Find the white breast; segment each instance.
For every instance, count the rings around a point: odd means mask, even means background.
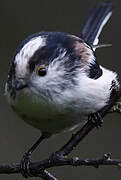
[[[24,92],[25,91],[21,91],[21,92],[17,94],[16,99],[13,101],[11,101],[11,105],[13,109],[24,121],[38,129],[39,129],[43,132],[49,132],[53,134],[58,133],[63,131],[72,129],[76,127],[80,124],[81,120],[80,112],[77,112],[75,111],[71,108],[63,108],[63,106],[61,105],[57,105],[54,103],[48,101],[48,100],[41,98],[40,99],[36,97]]]

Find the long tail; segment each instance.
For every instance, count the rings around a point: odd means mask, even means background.
[[[112,14],[112,10],[114,2],[114,0],[109,0],[106,2],[101,2],[94,6],[90,11],[83,25],[82,24],[81,34],[80,32],[80,37],[85,40],[85,42],[92,46],[95,45],[97,45],[99,40],[98,39],[99,36],[104,26],[107,22]]]

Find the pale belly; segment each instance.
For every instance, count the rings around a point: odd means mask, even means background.
[[[27,94],[22,93],[18,95],[14,101],[11,101],[11,105],[14,111],[26,122],[36,128],[41,130],[41,132],[48,132],[53,134],[58,133],[62,131],[73,129],[80,125],[82,123],[81,120],[83,117],[83,123],[84,121],[84,115],[82,118],[80,112],[75,110],[71,106],[59,105],[52,102],[49,102],[42,98],[38,100],[38,98],[31,98],[33,97]]]

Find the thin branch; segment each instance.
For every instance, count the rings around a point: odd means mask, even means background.
[[[93,124],[92,121],[88,121],[76,134],[73,134],[71,138],[60,150],[55,153],[57,153],[64,156],[69,154],[80,142],[83,138],[84,140],[85,135],[86,137],[90,131],[93,131],[91,130],[95,128],[94,122]]]
[[[46,170],[44,169],[37,169],[39,170],[35,170],[35,171],[31,173],[33,174],[32,177],[40,177],[44,180],[57,180],[53,175]]]
[[[43,178],[42,173],[42,169],[40,169],[40,165],[44,167],[42,168],[48,168],[60,166],[91,166],[97,168],[100,166],[104,165],[106,166],[108,165],[117,166],[121,167],[121,159],[111,159],[111,157],[106,156],[107,154],[102,157],[103,158],[95,159],[80,159],[76,157],[74,158],[65,158],[64,160],[60,159],[52,160],[49,162],[49,159],[47,160],[42,161],[38,162],[31,163],[30,168],[30,170],[33,175],[35,174],[35,177],[37,177],[39,176]],[[0,165],[0,174],[10,174],[21,173],[20,166],[20,164],[14,164],[12,165]],[[57,180],[57,179],[52,176],[52,178],[52,179]],[[51,177],[51,174],[48,175]],[[44,171],[46,171],[45,169]],[[50,180],[51,178],[49,179]]]

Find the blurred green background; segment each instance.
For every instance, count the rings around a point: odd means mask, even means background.
[[[0,130],[0,163],[6,163],[19,162],[23,154],[39,136],[40,132],[26,124],[13,113],[4,96],[4,87],[7,76],[8,68],[14,52],[18,44],[27,36],[33,33],[44,30],[51,31],[62,31],[77,35],[78,35],[82,23],[90,7],[92,7],[95,3],[100,1],[94,0],[78,0],[74,1],[64,0],[59,1],[57,0],[11,0],[1,0],[0,3],[0,115],[1,119]],[[104,124],[103,128],[94,130],[85,139],[72,153],[73,156],[78,156],[82,158],[91,158],[102,157],[104,153],[111,152],[114,158],[121,158],[121,115],[117,115],[108,115],[104,120]],[[121,0],[116,0],[115,3],[114,13],[107,25],[104,29],[100,37],[100,42],[107,43],[112,43],[113,47],[100,49],[96,52],[99,62],[106,67],[118,72],[120,79],[121,77],[121,44]],[[117,180],[121,179],[121,171],[114,167],[100,167],[99,169],[95,169],[92,167],[60,167],[49,170],[53,173],[61,180],[72,180],[76,179],[89,180],[91,179],[96,180],[104,180],[108,179],[112,180],[116,179]],[[33,155],[31,159],[36,160],[43,159],[60,147],[68,140],[72,133],[65,133],[52,138],[47,141],[42,143],[41,145]],[[5,180],[21,180],[24,178],[20,175],[0,175],[0,179]]]

